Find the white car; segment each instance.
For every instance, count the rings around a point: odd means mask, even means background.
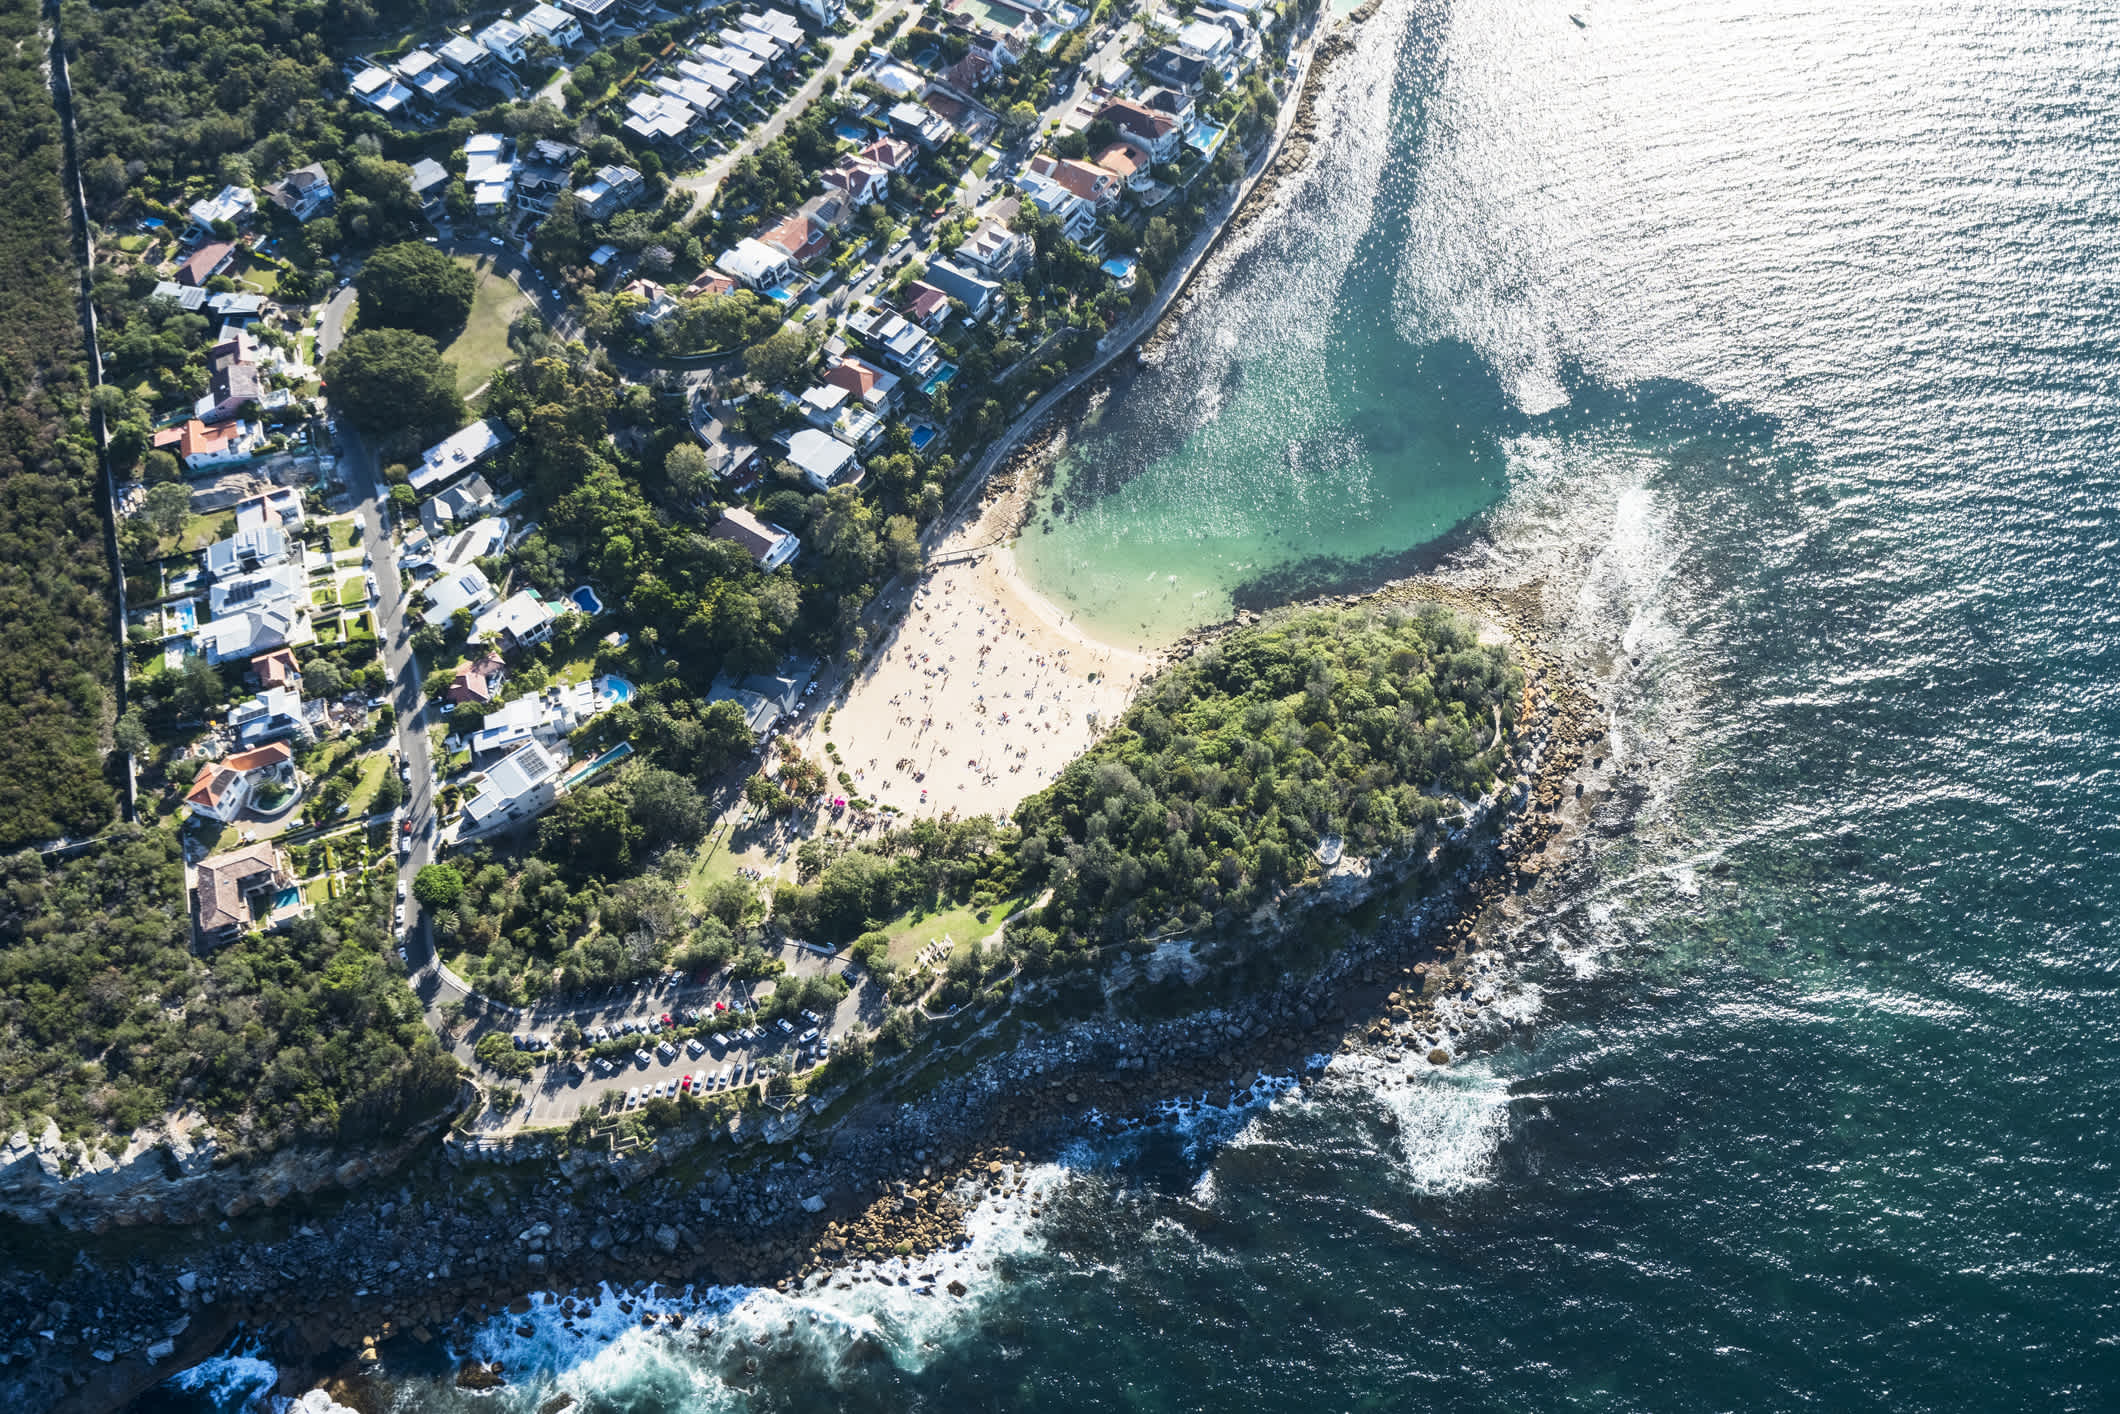
[[[642,1102],[642,1091],[638,1086],[627,1092],[624,1104],[624,1109],[631,1109],[637,1107]]]

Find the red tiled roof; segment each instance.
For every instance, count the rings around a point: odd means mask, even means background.
[[[249,669],[261,686],[268,688],[288,685],[301,677],[293,652],[284,648],[252,658]]]
[[[239,438],[242,425],[233,422],[209,425],[197,418],[190,418],[183,424],[162,429],[155,434],[153,445],[159,449],[173,449],[179,457],[221,451]]]
[[[193,253],[177,270],[178,283],[196,286],[203,285],[223,263],[233,256],[234,246],[227,242],[208,242]]]

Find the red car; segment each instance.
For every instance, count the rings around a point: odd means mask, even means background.
[[[693,1086],[694,1080],[692,1074],[686,1074],[681,1080],[679,1084],[679,1089],[680,1093],[689,1093]]]
[[[667,1013],[661,1015],[660,1020],[660,1024],[663,1028],[668,1029],[674,1028],[674,1023],[671,1015]]]

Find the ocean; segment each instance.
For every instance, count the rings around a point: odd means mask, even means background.
[[[494,1323],[464,1352],[507,1360],[512,1384],[487,1400],[454,1392],[442,1357],[392,1349],[389,1408],[531,1410],[561,1392],[590,1414],[730,1410],[2097,1410],[2120,1399],[2120,871],[2120,8],[2094,0],[1784,3],[1674,0],[1390,0],[1330,81],[1312,173],[1207,272],[1160,357],[1082,428],[1021,549],[1027,575],[1094,627],[1158,640],[1241,604],[1438,560],[1444,576],[1545,581],[1561,646],[1604,682],[1627,784],[1494,955],[1494,1046],[1442,1071],[1355,1051],[1307,1090],[1194,1111],[1176,1132],[1041,1155],[1033,1196],[980,1211],[958,1300],[872,1279],[794,1298],[759,1292],[657,1293],[686,1328],[643,1330],[638,1307]],[[271,1369],[238,1349],[155,1397],[159,1408],[254,1409]]]

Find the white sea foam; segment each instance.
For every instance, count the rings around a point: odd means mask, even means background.
[[[1394,1061],[1372,1051],[1356,1051],[1337,1056],[1328,1071],[1327,1092],[1357,1087],[1392,1114],[1404,1172],[1416,1191],[1428,1195],[1446,1195],[1480,1187],[1493,1179],[1501,1143],[1508,1130],[1509,1087],[1484,1060],[1438,1068],[1410,1051]]]
[[[232,1414],[266,1414],[287,1402],[270,1396],[278,1377],[278,1368],[260,1356],[260,1347],[250,1346],[236,1353],[210,1358],[173,1375],[167,1383],[175,1389],[208,1397],[214,1408]]]

